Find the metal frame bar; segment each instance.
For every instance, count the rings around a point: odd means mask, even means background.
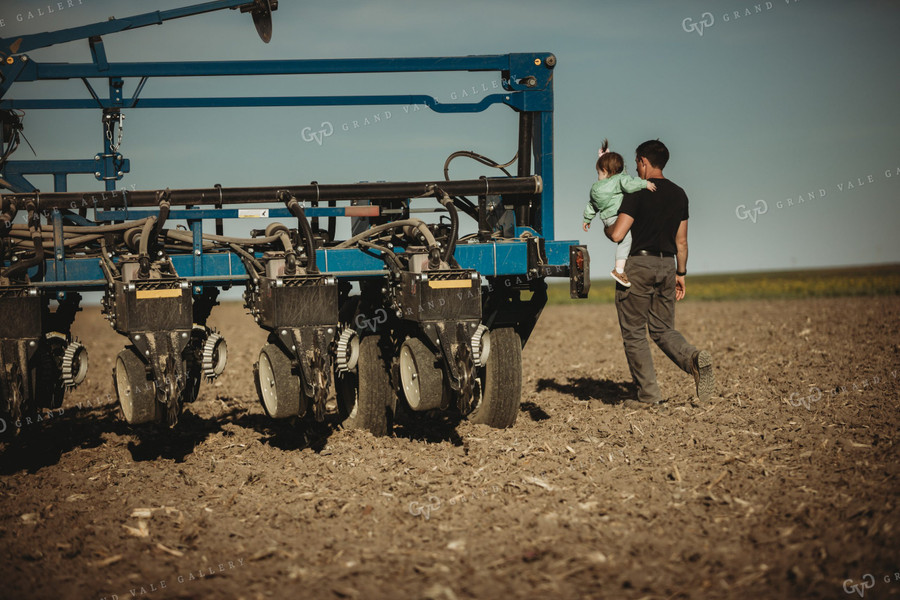
[[[64,30],[0,41],[0,53],[8,58],[0,63],[0,109],[88,109],[125,110],[146,108],[406,105],[419,103],[438,113],[478,113],[500,103],[520,113],[519,147],[532,149],[522,158],[517,178],[477,180],[494,188],[471,187],[471,182],[439,182],[440,187],[452,195],[515,194],[529,203],[519,213],[517,232],[530,231],[547,239],[547,257],[551,264],[567,264],[569,242],[553,242],[553,69],[557,61],[550,52],[448,57],[134,63],[116,63],[108,61],[101,36],[215,10],[246,8],[254,3],[247,0],[221,0],[168,11],[157,12]],[[419,94],[324,96],[139,98],[149,77],[204,77],[276,75],[449,72],[486,72],[501,72],[504,92],[483,97],[480,102],[439,102],[431,95]],[[156,205],[156,191],[115,191],[115,183],[132,168],[128,159],[113,154],[110,140],[105,139],[103,152],[88,160],[9,161],[4,170],[10,185],[32,198],[40,211],[53,210],[53,229],[76,217],[64,209],[94,208],[96,222],[135,218],[147,214],[133,207]],[[193,234],[194,253],[171,256],[178,269],[190,281],[223,286],[240,279],[243,268],[238,258],[226,252],[202,253],[202,220],[241,217],[239,208],[173,210],[171,219],[186,219]],[[459,245],[455,257],[465,268],[473,268],[486,275],[523,275],[527,272],[526,241],[506,241]],[[398,184],[350,184],[342,186],[296,186],[288,188],[300,200],[324,200],[366,200],[372,203],[421,196],[424,188],[397,188]],[[95,287],[102,276],[95,259],[66,258],[64,248],[57,246],[54,257],[47,261],[45,285],[56,287]],[[172,193],[172,204],[195,205],[275,202],[274,193],[278,188],[221,188],[213,190],[177,190]],[[14,83],[82,78],[92,97],[48,100],[4,98]],[[381,260],[358,250],[319,249],[316,257],[334,274],[353,277],[377,275],[383,271]],[[93,62],[81,64],[39,63],[28,58],[26,51],[85,38],[89,39]],[[74,173],[91,173],[106,185],[98,204],[95,192],[66,193],[66,175]],[[53,174],[56,193],[37,194],[24,174]],[[309,217],[347,216],[344,207],[307,207]],[[109,98],[101,99],[92,89],[89,79],[106,79]],[[126,78],[139,78],[133,98],[125,99],[122,92]],[[526,180],[534,182],[529,190],[509,188]],[[270,211],[270,217],[289,217],[285,208]],[[9,195],[1,196],[3,208],[8,205]]]

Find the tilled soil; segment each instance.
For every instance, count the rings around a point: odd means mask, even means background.
[[[271,422],[257,400],[250,367],[266,338],[238,304],[218,306],[211,320],[229,342],[229,368],[216,383],[205,386],[174,431],[131,430],[118,415],[111,378],[113,360],[124,344],[92,307],[79,316],[74,330],[91,352],[88,380],[65,400],[63,413],[29,424],[0,448],[0,598],[411,598],[441,600],[473,598],[835,598],[900,596],[898,409],[900,358],[900,297],[679,304],[677,325],[690,341],[713,353],[718,395],[709,406],[695,406],[691,379],[654,348],[659,379],[668,404],[648,411],[628,410],[621,402],[633,394],[613,305],[548,307],[524,352],[523,402],[516,426],[507,430],[422,416],[381,438],[327,423]]]

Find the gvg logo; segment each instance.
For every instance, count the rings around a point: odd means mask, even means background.
[[[322,145],[325,138],[332,136],[334,133],[334,128],[331,122],[321,122],[319,131],[313,131],[311,127],[304,127],[301,131],[301,136],[304,141],[309,142],[315,141],[318,145]]]
[[[759,216],[768,212],[768,205],[766,201],[762,199],[760,199],[755,202],[754,207],[748,209],[746,205],[742,204],[736,207],[736,215],[738,219],[743,220],[750,219],[755,224]]]
[[[862,599],[865,595],[866,590],[873,588],[875,584],[875,577],[871,574],[863,575],[862,582],[854,584],[852,579],[845,580],[843,583],[843,590],[848,594],[857,593]]]
[[[683,20],[682,25],[684,31],[690,33],[695,31],[702,37],[705,28],[713,27],[715,20],[713,14],[709,12],[703,12],[699,21],[693,21],[692,17],[688,17]]]
[[[422,504],[414,501],[409,504],[409,511],[412,516],[424,516],[425,520],[429,520],[432,512],[440,509],[442,504],[440,499],[435,496],[430,496],[428,499],[428,503]]]
[[[804,406],[807,410],[811,410],[811,405],[816,402],[821,401],[822,393],[819,388],[812,388],[812,392],[807,396],[800,396],[796,393],[792,393],[789,400],[790,405],[796,407]]]
[[[356,327],[362,330],[369,328],[375,333],[378,325],[387,321],[387,313],[383,308],[379,308],[376,312],[374,318],[367,319],[365,315],[361,314],[357,315],[355,319]]]

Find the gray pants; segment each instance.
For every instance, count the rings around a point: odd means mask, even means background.
[[[658,402],[662,400],[646,333],[648,328],[651,339],[672,361],[687,373],[691,373],[691,358],[696,349],[674,328],[675,318],[675,259],[651,256],[632,256],[627,261],[625,270],[632,287],[616,286],[616,305],[626,356],[633,379],[638,388],[638,400],[648,402]]]

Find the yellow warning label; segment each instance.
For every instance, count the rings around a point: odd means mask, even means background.
[[[466,279],[464,280],[429,280],[428,284],[430,288],[435,289],[462,288],[468,288],[472,287],[472,279]]]
[[[173,289],[143,290],[138,290],[136,293],[136,299],[148,299],[171,298],[179,298],[182,294],[182,290],[178,287]]]

